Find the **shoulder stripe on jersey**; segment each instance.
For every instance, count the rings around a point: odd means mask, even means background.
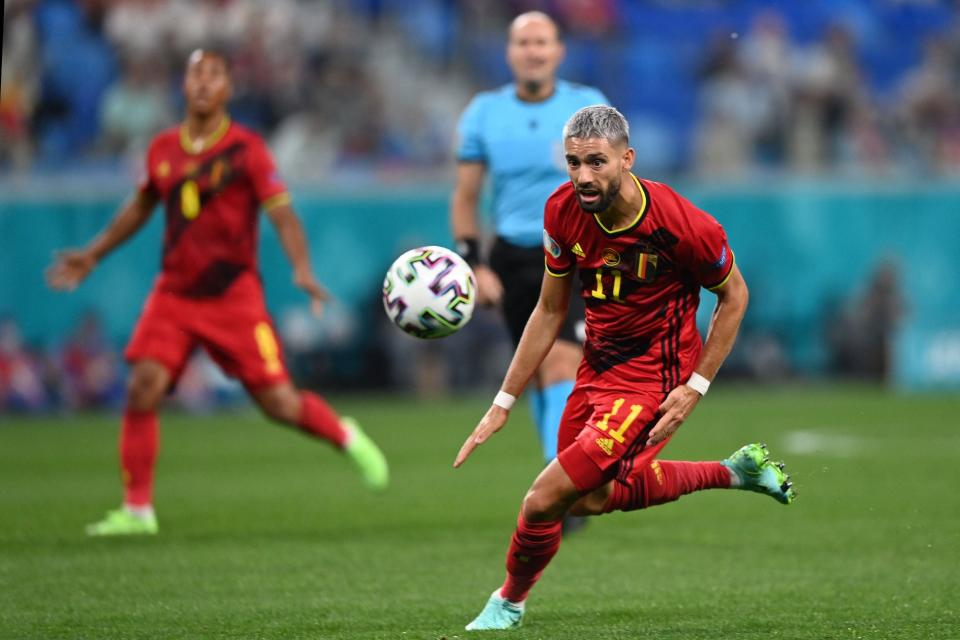
[[[225,115],[211,136],[205,140],[198,146],[194,144],[189,135],[186,124],[181,125],[179,135],[180,145],[185,152],[191,155],[196,155],[207,151],[223,138],[229,128],[231,123],[231,119]]]
[[[631,172],[631,176],[641,193],[643,200],[635,218],[629,225],[621,229],[611,230],[606,228],[599,218],[598,214],[594,213],[593,216],[597,224],[605,234],[612,236],[620,235],[633,229],[639,225],[649,208],[649,195],[646,189],[635,175]]]
[[[710,291],[715,291],[723,287],[728,281],[732,275],[734,269],[735,263],[735,255],[731,249],[731,263],[730,268],[726,276],[718,283],[709,287],[705,287]]]
[[[268,211],[278,206],[287,205],[291,203],[292,199],[288,191],[284,191],[267,198],[261,205],[263,209]]]

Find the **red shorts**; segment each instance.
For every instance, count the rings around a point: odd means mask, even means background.
[[[289,380],[281,349],[277,340],[271,319],[266,309],[262,289],[256,276],[250,274],[239,277],[223,296],[212,298],[189,298],[155,288],[148,298],[125,352],[127,362],[148,359],[158,361],[169,370],[174,382],[180,376],[191,354],[197,346],[202,346],[226,373],[241,380],[248,389],[259,389]]]
[[[645,446],[649,433],[658,421],[658,408],[664,398],[662,394],[616,390],[608,391],[588,390],[578,385],[570,395],[559,428],[558,461],[579,490],[585,492],[598,488],[615,477],[623,469],[630,469],[653,460],[669,439],[650,447]]]

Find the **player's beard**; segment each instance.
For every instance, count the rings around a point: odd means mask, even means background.
[[[621,187],[621,178],[617,176],[605,191],[599,190],[601,197],[596,201],[592,203],[584,203],[581,197],[578,186],[577,192],[577,196],[581,209],[588,213],[601,213],[610,207],[618,195]]]

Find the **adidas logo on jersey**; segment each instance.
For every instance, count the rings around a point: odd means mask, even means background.
[[[596,443],[600,449],[609,456],[613,455],[612,448],[613,450],[614,440],[611,438],[597,438]]]
[[[585,254],[580,245],[578,241],[572,248],[572,252],[576,255],[580,257],[585,257]]]

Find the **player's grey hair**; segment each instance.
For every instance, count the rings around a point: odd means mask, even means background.
[[[563,128],[563,138],[604,138],[612,144],[620,143],[629,144],[629,125],[624,116],[615,108],[604,105],[593,105],[580,109],[572,115]]]

